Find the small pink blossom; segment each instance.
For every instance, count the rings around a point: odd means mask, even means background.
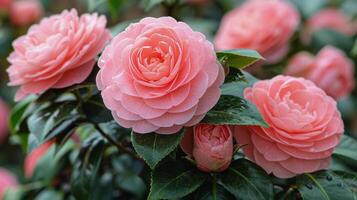
[[[223,125],[218,125],[200,124],[193,127],[187,128],[186,129],[184,137],[181,142],[181,147],[185,153],[193,157],[196,162],[198,168],[203,171],[208,172],[220,172],[226,170],[229,166],[231,162],[233,154],[233,143],[232,134],[229,126]]]
[[[11,5],[10,12],[10,19],[12,23],[13,24],[19,26],[27,26],[32,24],[36,22],[42,17],[43,13],[43,9],[41,3],[37,0],[19,0],[17,1],[13,1],[15,2]]]

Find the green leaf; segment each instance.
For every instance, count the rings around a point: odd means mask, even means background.
[[[25,113],[30,104],[35,98],[34,96],[31,96],[20,102],[14,106],[10,114],[9,125],[11,132],[15,134],[16,133],[19,131],[22,123],[27,116],[26,117]]]
[[[115,182],[121,189],[134,195],[139,199],[143,199],[146,193],[147,188],[145,183],[141,177],[139,176],[141,173],[143,169],[144,164],[140,161],[136,160],[128,155],[124,154],[125,155],[121,155],[118,157],[113,157],[112,160],[113,167],[115,171],[118,175],[115,180]]]
[[[237,68],[238,69],[242,69],[253,64],[258,61],[262,59],[264,59],[257,51],[246,49],[236,49],[232,50],[229,50],[217,52],[217,56],[221,63],[226,63],[231,67]]]
[[[108,5],[111,15],[111,17],[115,19],[118,18],[118,13],[120,9],[126,1],[127,0],[108,0]]]
[[[352,38],[334,30],[328,29],[322,29],[313,33],[311,43],[311,45],[314,49],[316,51],[320,50],[322,48],[327,45],[331,45],[341,49],[345,51],[346,53],[350,53],[351,50],[353,46],[353,42]]]
[[[221,86],[221,94],[224,95],[230,95],[239,97],[243,98],[244,96],[244,90],[245,88],[253,86],[254,83],[258,81],[255,77],[248,73],[241,70],[242,74],[234,77],[235,80],[231,80],[230,82],[226,83]]]
[[[219,101],[213,109],[207,113],[204,119],[203,118],[203,123],[215,124],[238,125],[255,125],[259,126],[268,127],[268,126],[264,121],[256,107],[245,99],[236,96],[228,95],[222,95]]]
[[[354,200],[354,193],[344,180],[331,171],[322,171],[311,174],[304,174],[296,177],[297,185],[297,189],[301,195],[304,200],[345,200]]]
[[[21,200],[25,198],[23,198],[25,191],[22,187],[17,187],[19,188],[10,188],[5,191],[4,195],[2,200]]]
[[[38,140],[38,144],[40,144],[44,141],[52,138],[59,134],[66,134],[74,128],[75,123],[81,119],[76,102],[63,102],[61,103],[46,103],[29,117],[27,121],[28,127],[32,135]],[[31,148],[34,148],[36,146],[30,145]]]
[[[155,167],[159,162],[173,151],[177,147],[181,140],[183,136],[183,130],[178,133],[169,135],[165,135],[153,133],[145,134],[139,134],[132,132],[132,136],[131,138],[132,144],[134,148],[138,155],[144,159],[151,169],[155,168]]]
[[[356,168],[357,166],[357,141],[353,138],[344,134],[339,144],[333,153],[334,156],[338,158],[346,164]]]
[[[230,168],[221,174],[220,175],[220,184],[226,189],[234,195],[237,199],[244,200],[272,200],[274,197],[273,188],[273,184],[268,175],[265,171],[253,163],[244,159],[240,159],[235,161],[231,164]]]
[[[152,172],[152,176],[151,189],[148,199],[150,200],[163,199],[170,199],[181,198],[191,193],[196,190],[199,186],[203,184],[206,179],[208,175],[200,171],[194,166],[188,163],[183,160],[179,160],[173,161],[166,162],[160,165]]]
[[[334,173],[341,177],[345,184],[348,185],[348,186],[353,194],[355,200],[357,199],[357,174],[354,172],[347,172],[341,171],[337,171]]]
[[[99,177],[97,174],[102,160],[104,149],[104,140],[99,136],[94,135],[93,137],[87,139],[83,144],[81,151],[80,158],[76,158],[81,160],[75,164],[71,177],[71,191],[74,196],[78,199],[83,199],[94,200],[95,196],[93,193],[96,191],[94,190],[97,186],[98,181]]]
[[[222,186],[218,184],[217,185],[217,181],[213,180],[212,181],[207,183],[207,182],[198,189],[195,193],[194,199],[197,200],[231,200],[235,198]]]
[[[55,200],[62,200],[64,195],[61,193],[57,191],[53,190],[45,190],[41,192],[36,196],[35,200],[50,200],[48,199]]]

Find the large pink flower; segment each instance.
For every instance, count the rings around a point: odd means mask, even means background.
[[[347,16],[341,11],[337,9],[332,8],[328,8],[318,12],[307,21],[305,30],[302,33],[302,39],[304,43],[308,43],[310,41],[311,35],[314,32],[324,28],[332,29],[348,36],[353,36],[357,31],[357,23],[353,22],[352,19]]]
[[[185,134],[181,142],[181,147],[183,151],[187,154],[191,156],[195,159],[197,167],[202,170],[206,172],[220,172],[226,170],[229,166],[231,162],[233,154],[233,143],[232,134],[229,126],[223,125],[200,124],[193,127],[188,128],[185,130]]]
[[[30,94],[36,94],[41,93],[50,88],[63,88],[84,81],[88,76],[92,70],[95,63],[95,58],[110,38],[110,32],[105,28],[106,22],[106,17],[95,14],[85,14],[79,17],[76,10],[72,9],[71,11],[64,11],[60,14],[43,19],[40,24],[34,25],[30,28],[27,34],[15,40],[13,44],[14,52],[9,56],[8,60],[11,65],[8,69],[10,80],[9,85],[14,86],[19,85],[21,86],[16,95],[15,99],[20,100]]]
[[[41,17],[43,13],[43,9],[41,3],[37,0],[19,0],[14,2],[11,6],[10,13],[10,18],[11,22],[15,25],[24,26],[30,25],[38,21]]]
[[[272,173],[276,176],[282,178],[292,177],[298,174],[313,172],[319,170],[328,168],[331,155],[335,147],[339,142],[341,136],[344,131],[343,123],[339,112],[336,107],[336,102],[312,82],[301,78],[295,78],[287,76],[278,76],[270,80],[259,81],[252,87],[245,90],[244,97],[257,106],[264,119],[268,124],[270,128],[265,128],[258,126],[236,126],[234,132],[237,142],[242,145],[247,144],[243,148],[245,155],[250,159],[265,169],[268,173]]]
[[[7,170],[2,168],[0,168],[0,199],[3,199],[5,193],[8,189],[17,187],[18,183],[14,175]]]
[[[288,40],[290,39],[299,23],[299,13],[289,4],[282,0],[250,0],[241,6],[230,12],[223,18],[221,26],[215,39],[215,45],[217,49],[222,50],[241,48],[255,49],[264,56],[269,62],[273,63],[279,61],[287,52],[289,48]]]
[[[326,46],[314,57],[310,54],[306,52],[301,52],[295,55],[290,61],[286,70],[285,74],[299,77],[303,77],[312,81],[318,86],[324,90],[329,95],[338,100],[348,95],[353,90],[355,85],[354,74],[354,65],[352,61],[340,50],[334,47],[330,46]]]
[[[194,32],[189,26],[170,17],[162,17],[160,18],[144,18],[138,23],[133,24],[113,39],[110,45],[106,47],[99,61],[100,70],[97,76],[97,86],[101,90],[105,105],[111,110],[116,121],[125,128],[133,128],[134,132],[143,133],[155,132],[163,134],[169,134],[177,132],[184,126],[191,126],[197,124],[204,116],[217,102],[220,96],[219,86],[223,83],[224,74],[221,66],[217,63],[213,45],[207,41],[204,35],[198,32]]]
[[[5,140],[8,135],[9,130],[8,127],[8,126],[9,108],[7,104],[2,100],[0,98],[0,144]]]

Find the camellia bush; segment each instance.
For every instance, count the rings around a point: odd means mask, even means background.
[[[0,155],[7,155],[0,162],[0,199],[9,200],[31,199],[106,200],[114,199],[133,200],[187,199],[204,200],[351,200],[357,199],[357,100],[354,71],[357,59],[357,2],[353,0],[340,1],[316,0],[248,0],[244,1],[216,0],[154,0],[49,1],[22,0],[0,1],[0,11],[3,23],[0,37],[4,84],[1,88],[0,115],[1,122],[9,121],[8,125],[0,123],[0,139],[4,145],[0,150]]]

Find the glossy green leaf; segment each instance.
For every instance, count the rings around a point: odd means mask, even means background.
[[[50,200],[48,199],[55,200],[62,200],[64,195],[61,193],[57,191],[53,190],[45,190],[41,191],[36,197],[35,200]]]
[[[233,162],[229,168],[220,175],[220,184],[226,189],[234,195],[237,199],[244,200],[272,200],[274,197],[273,188],[273,184],[268,175],[265,171],[253,163],[245,159],[240,159]]]
[[[78,109],[76,102],[64,102],[62,103],[46,103],[30,116],[27,120],[28,127],[31,133],[36,137],[40,145],[44,141],[49,139],[59,134],[65,134],[71,131],[75,127],[75,123],[82,118],[77,109]],[[36,147],[32,145],[31,148]]]
[[[238,75],[234,76],[234,80],[232,80],[222,85],[221,88],[222,95],[230,95],[239,97],[243,98],[244,96],[244,90],[245,88],[253,86],[254,83],[258,81],[255,77],[250,74],[246,72],[242,71],[242,75]]]
[[[182,160],[180,160],[175,162],[174,161],[166,162],[160,165],[152,171],[151,190],[148,198],[149,200],[166,199],[170,199],[181,198],[191,193],[196,190],[199,186],[203,184],[206,179],[208,175],[200,171],[193,165],[189,164]]]
[[[213,109],[208,112],[203,120],[204,123],[215,124],[239,125],[254,125],[268,127],[268,126],[264,121],[256,107],[245,99],[236,96],[226,95],[222,95],[219,101]]]
[[[343,135],[341,140],[339,144],[333,153],[334,156],[338,158],[345,163],[353,167],[357,167],[357,140],[347,135]]]
[[[301,175],[296,178],[297,184],[297,189],[300,193],[303,199],[304,200],[345,200],[355,200],[355,194],[346,182],[340,177],[334,173],[330,171],[322,171],[311,174],[305,174]]]
[[[234,196],[229,193],[224,187],[217,183],[218,182],[213,180],[210,182],[206,183],[199,188],[195,193],[194,198],[194,200],[233,200],[235,199]]]
[[[104,148],[104,140],[96,136],[87,139],[83,144],[79,158],[76,160],[81,159],[75,165],[71,177],[71,191],[74,196],[78,199],[82,199],[95,200],[93,194],[94,190],[97,186],[99,177],[97,174],[102,160]]]
[[[350,172],[338,171],[333,173],[337,174],[340,178],[341,177],[343,181],[349,188],[353,194],[355,200],[357,199],[357,173],[353,172]]]
[[[229,65],[228,66],[240,69],[242,69],[253,64],[258,61],[264,59],[257,51],[246,49],[235,49],[233,50],[229,50],[217,52],[217,56],[219,60],[220,60],[222,64],[226,63]]]
[[[165,135],[153,133],[145,134],[138,134],[133,132],[131,138],[132,144],[134,148],[138,155],[144,159],[151,169],[155,168],[155,167],[159,162],[173,151],[177,147],[181,140],[183,136],[183,130],[175,134]]]
[[[16,133],[19,131],[22,123],[25,119],[27,116],[25,113],[30,104],[35,98],[36,97],[32,96],[28,98],[27,98],[24,100],[15,105],[12,109],[10,114],[9,125],[11,132],[15,134]]]

